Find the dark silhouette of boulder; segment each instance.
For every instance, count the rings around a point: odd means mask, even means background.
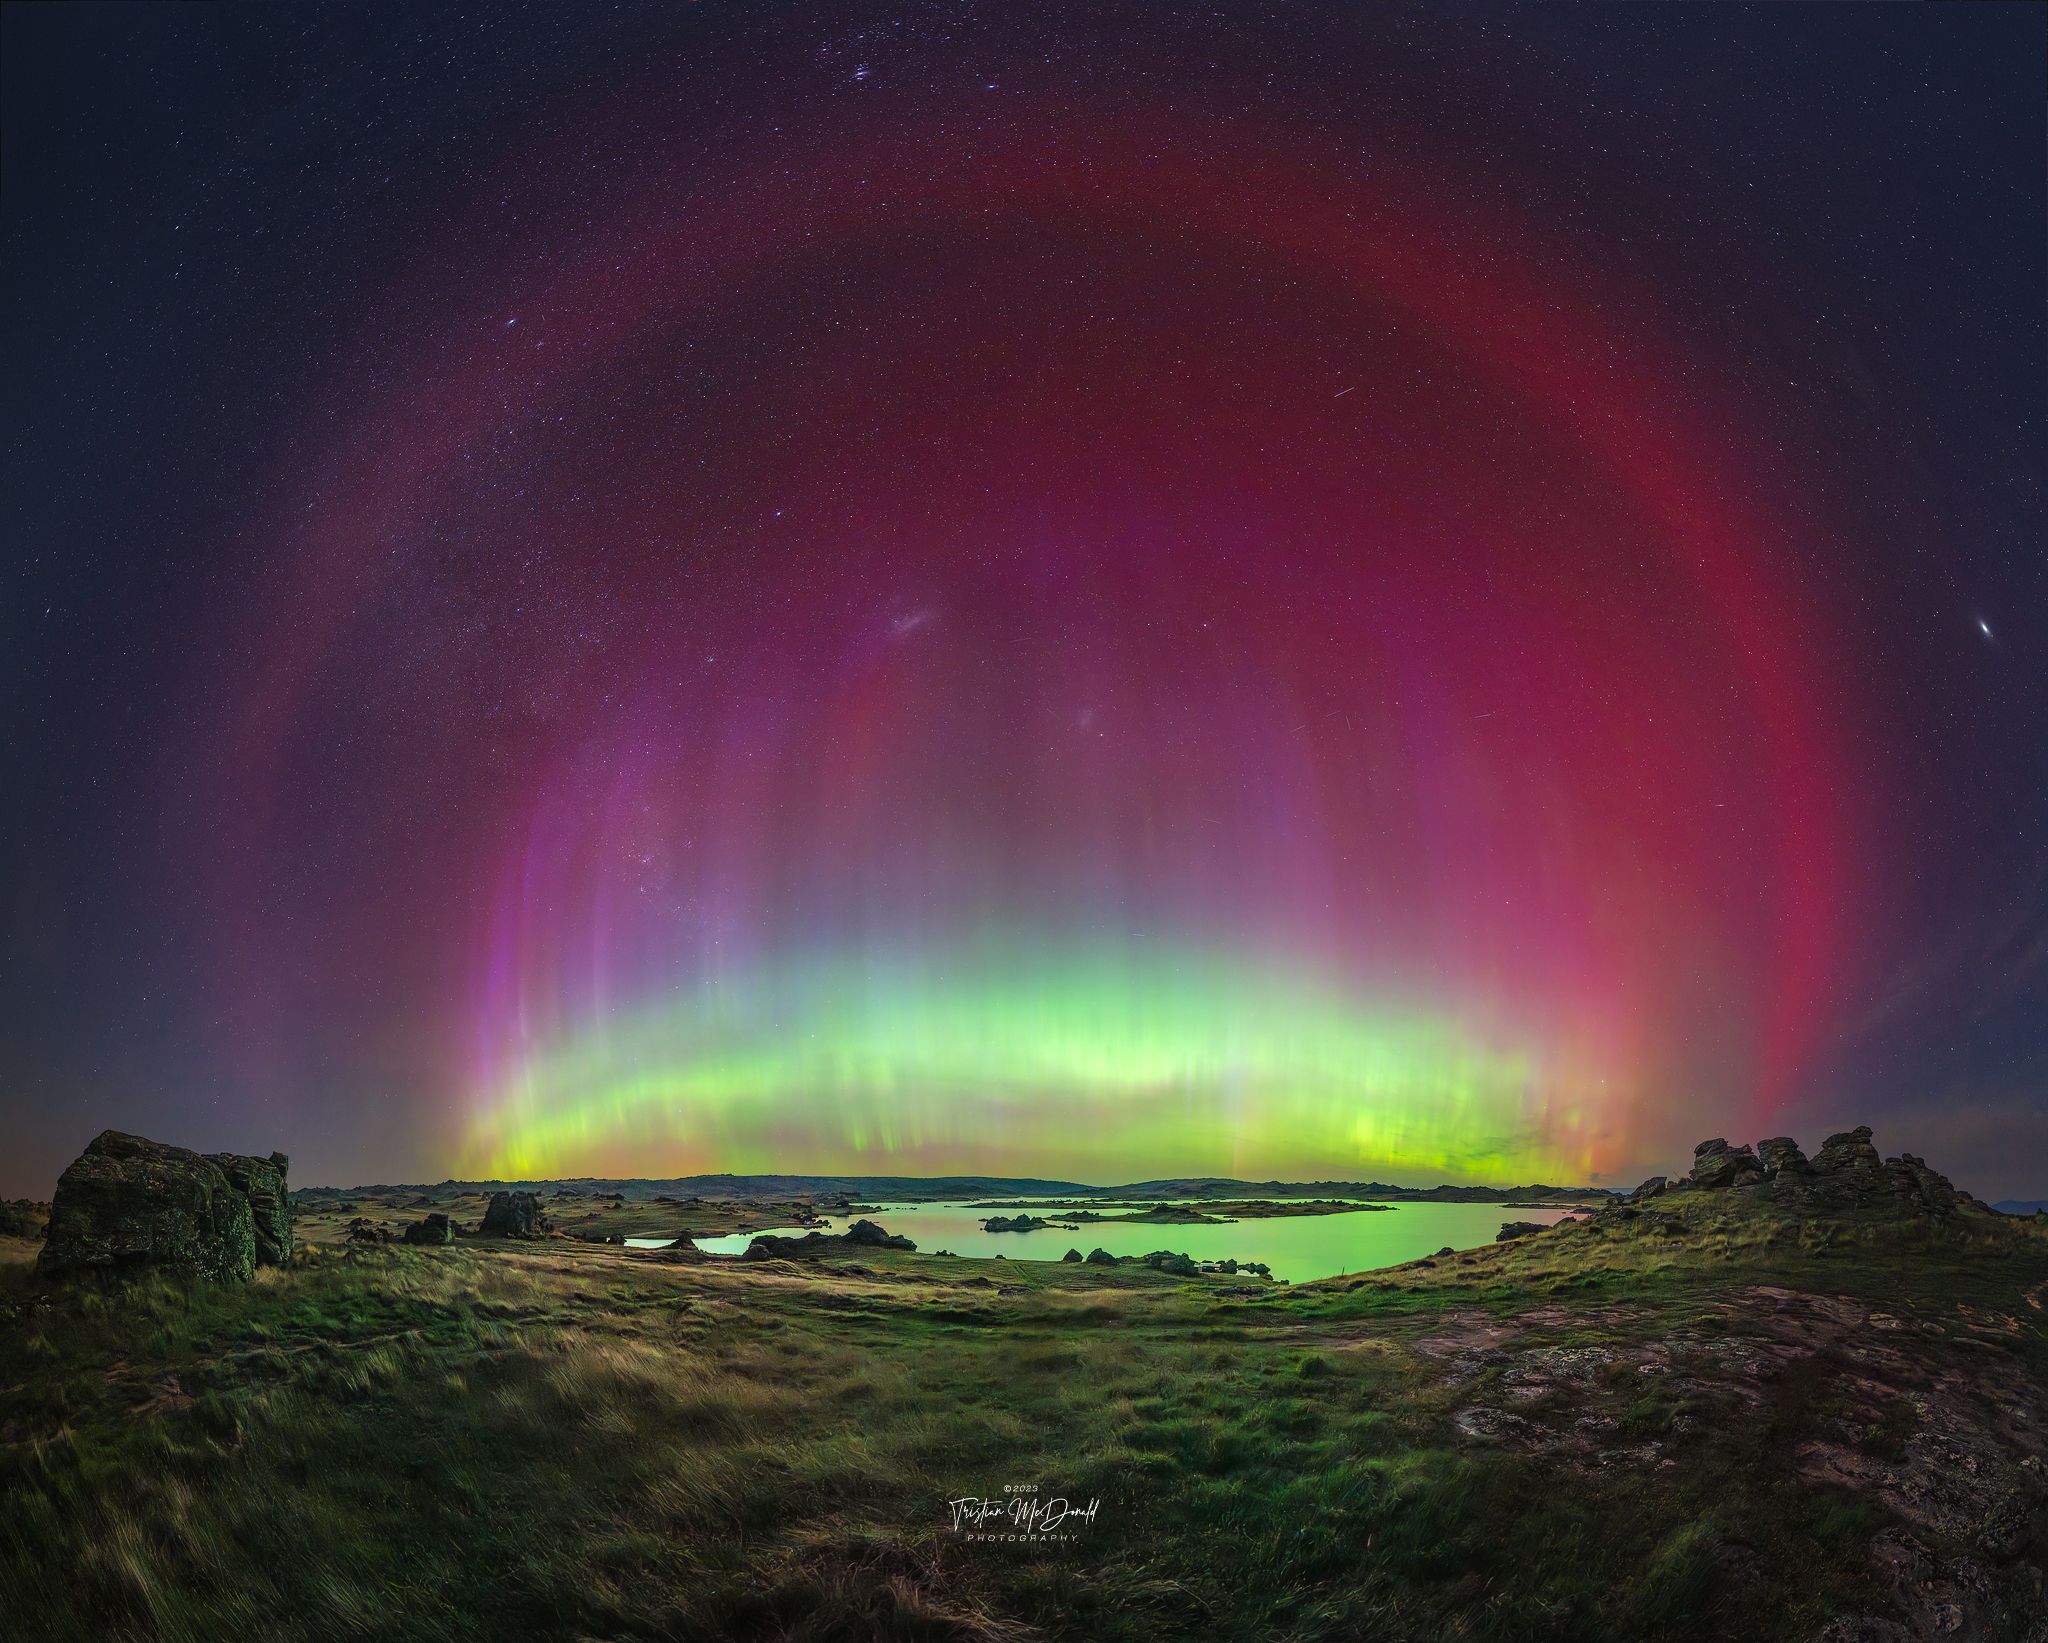
[[[1142,1264],[1153,1269],[1180,1276],[1197,1276],[1200,1270],[1196,1263],[1186,1254],[1167,1251],[1155,1251],[1143,1257]]]
[[[442,1212],[434,1212],[406,1228],[403,1234],[403,1242],[409,1245],[441,1246],[453,1243],[454,1233],[448,1216]]]
[[[38,1271],[51,1275],[157,1267],[178,1273],[227,1280],[247,1280],[258,1262],[257,1220],[249,1195],[233,1182],[218,1159],[110,1129],[97,1136],[59,1179]],[[276,1170],[277,1202],[282,1202],[282,1169]],[[283,1251],[289,1253],[289,1219],[282,1234]]]
[[[1816,1174],[1826,1175],[1848,1170],[1879,1169],[1882,1161],[1872,1142],[1872,1129],[1868,1126],[1859,1126],[1853,1130],[1830,1136],[1812,1160],[1811,1169]]]
[[[492,1194],[480,1227],[481,1234],[525,1238],[536,1238],[553,1231],[553,1222],[542,1211],[538,1194],[532,1191],[499,1191]]]
[[[913,1241],[901,1235],[892,1235],[872,1220],[860,1219],[849,1226],[842,1239],[845,1243],[860,1246],[912,1250],[916,1248]]]
[[[1086,1264],[1103,1265],[1116,1265],[1116,1258],[1104,1249],[1097,1247],[1091,1251],[1085,1259]]]
[[[1547,1229],[1541,1224],[1516,1221],[1504,1223],[1496,1236],[1496,1242],[1512,1241],[1542,1232]]]
[[[1666,1191],[1669,1185],[1668,1178],[1661,1175],[1655,1175],[1648,1178],[1636,1188],[1626,1195],[1623,1201],[1632,1204],[1642,1202],[1659,1195]]]
[[[378,1244],[391,1242],[389,1232],[368,1218],[358,1216],[349,1223],[346,1236],[351,1243],[362,1244]]]
[[[1078,1248],[1070,1248],[1062,1258],[1062,1263],[1081,1263],[1084,1258]]]
[[[863,1219],[853,1223],[843,1235],[828,1235],[813,1231],[800,1238],[764,1234],[754,1238],[740,1258],[749,1261],[779,1258],[801,1259],[847,1249],[884,1248],[914,1251],[916,1244],[906,1237],[891,1234],[874,1222]]]

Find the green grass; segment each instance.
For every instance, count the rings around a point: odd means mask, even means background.
[[[1499,1404],[1516,1369],[1553,1360],[1505,1354],[1461,1378],[1441,1342],[1496,1319],[1551,1354],[1747,1338],[1736,1296],[1764,1283],[1825,1296],[1856,1294],[1923,1325],[1900,1339],[1938,1356],[1974,1315],[2018,1320],[2003,1356],[2048,1387],[2048,1339],[2020,1292],[2048,1277],[2048,1241],[1913,1247],[1726,1225],[1677,1242],[1572,1230],[1413,1269],[1245,1296],[1144,1271],[877,1253],[817,1266],[682,1264],[572,1243],[310,1253],[236,1288],[146,1280],[110,1290],[49,1291],[18,1260],[1,1268],[0,1585],[11,1636],[197,1639],[741,1638],[1496,1639],[1806,1635],[1831,1614],[1887,1613],[1866,1549],[1893,1517],[1880,1501],[1801,1480],[1783,1458],[1812,1437],[1842,1434],[1896,1455],[1912,1429],[1897,1413],[1861,1424],[1843,1360],[1821,1353],[1770,1379],[1740,1414],[1622,1361],[1519,1406],[1562,1430],[1582,1410],[1611,1421],[1617,1450],[1652,1444],[1674,1464],[1601,1462],[1460,1441],[1451,1418],[1476,1399]],[[1072,1545],[968,1544],[950,1530],[944,1502],[1027,1482],[1104,1504]]]

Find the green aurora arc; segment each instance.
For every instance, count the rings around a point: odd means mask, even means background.
[[[1414,1178],[1506,1181],[1534,1168],[1557,1179],[1590,1169],[1598,1150],[1588,1109],[1554,1091],[1554,1072],[1518,1045],[1435,1014],[1348,998],[1321,977],[1202,954],[1105,944],[1067,949],[1013,941],[934,959],[833,956],[773,967],[645,1004],[533,1049],[493,1082],[465,1137],[464,1171],[483,1178],[730,1172],[1043,1174],[1105,1181],[1182,1173],[1354,1177],[1377,1170]]]

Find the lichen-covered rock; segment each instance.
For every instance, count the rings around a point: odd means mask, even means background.
[[[1884,1162],[1883,1168],[1900,1198],[1920,1209],[1937,1214],[1952,1212],[1957,1208],[1958,1194],[1948,1179],[1930,1168],[1923,1159],[1908,1153]]]
[[[257,1262],[257,1239],[251,1202],[213,1158],[110,1129],[101,1133],[60,1176],[38,1270],[48,1276],[152,1268],[223,1280],[248,1280]]]
[[[251,1207],[258,1265],[286,1265],[291,1255],[293,1238],[287,1179],[289,1160],[285,1154],[275,1151],[266,1158],[225,1153],[209,1155],[236,1188],[248,1199]]]
[[[1830,1136],[1812,1160],[1811,1167],[1815,1174],[1830,1174],[1852,1169],[1879,1169],[1882,1161],[1872,1142],[1872,1129],[1868,1126],[1859,1126],[1852,1130]]]
[[[455,1235],[449,1218],[444,1212],[433,1212],[406,1228],[403,1234],[403,1242],[409,1245],[440,1246],[451,1244]]]
[[[1755,1148],[1764,1173],[1768,1179],[1807,1174],[1810,1166],[1803,1152],[1791,1137],[1780,1137],[1761,1140]]]
[[[537,1192],[509,1190],[493,1192],[480,1227],[481,1234],[525,1238],[536,1238],[553,1231],[553,1222],[543,1213]]]
[[[1698,1145],[1688,1179],[1693,1187],[1708,1189],[1719,1189],[1741,1184],[1745,1179],[1762,1180],[1763,1173],[1751,1148],[1747,1146],[1732,1147],[1723,1139],[1717,1138]]]

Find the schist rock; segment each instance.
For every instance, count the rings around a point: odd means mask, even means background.
[[[451,1244],[455,1235],[449,1217],[444,1212],[433,1212],[406,1228],[403,1234],[403,1242],[410,1245],[439,1246]]]
[[[481,1234],[525,1238],[541,1237],[553,1230],[553,1223],[542,1211],[538,1194],[532,1191],[497,1191],[491,1197],[480,1227]]]
[[[1812,1160],[1811,1168],[1815,1174],[1827,1175],[1849,1170],[1878,1169],[1883,1161],[1872,1143],[1872,1129],[1868,1126],[1859,1126],[1852,1130],[1830,1136]]]
[[[95,1138],[59,1179],[38,1270],[48,1276],[151,1267],[226,1280],[247,1280],[258,1264],[281,1264],[290,1256],[292,1240],[285,1179],[288,1162],[282,1153],[260,1158],[229,1154],[206,1155],[109,1129]]]
[[[1810,1168],[1808,1161],[1795,1141],[1787,1136],[1758,1141],[1756,1150],[1766,1177],[1770,1179],[1807,1174]]]
[[[1695,1149],[1695,1158],[1688,1177],[1691,1186],[1712,1189],[1727,1187],[1763,1179],[1763,1172],[1750,1146],[1732,1147],[1723,1139],[1716,1138],[1702,1143]]]
[[[828,1235],[813,1231],[800,1238],[771,1235],[756,1236],[739,1258],[747,1262],[779,1258],[801,1259],[848,1249],[883,1248],[914,1251],[916,1244],[906,1237],[891,1234],[874,1222],[864,1219],[854,1222],[843,1235]]]

